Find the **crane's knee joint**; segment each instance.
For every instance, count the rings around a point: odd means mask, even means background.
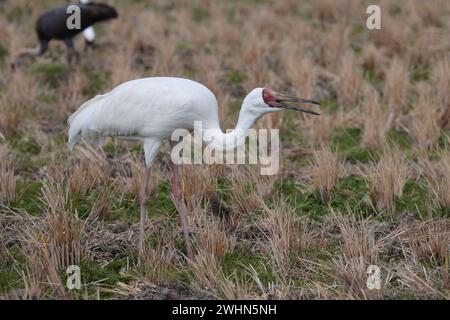
[[[175,200],[180,201],[181,201],[182,197],[181,191],[177,189],[173,189],[175,190],[172,190],[172,194]]]
[[[139,197],[140,201],[140,205],[142,206],[146,206],[148,203],[148,198],[146,194],[144,193],[140,193]]]

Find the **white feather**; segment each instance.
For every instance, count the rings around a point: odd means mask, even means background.
[[[83,35],[84,37],[87,41],[92,42],[95,40],[96,36],[95,31],[93,26],[87,28],[83,31]]]

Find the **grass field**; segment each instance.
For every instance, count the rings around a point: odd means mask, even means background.
[[[118,7],[119,19],[96,26],[98,47],[83,54],[79,65],[67,65],[64,45],[53,41],[47,54],[19,67],[14,74],[8,67],[10,56],[21,48],[36,46],[34,23],[39,14],[60,1],[46,0],[0,1],[0,298],[45,299],[193,299],[202,298],[225,299],[449,299],[450,187],[450,4],[447,0],[374,1],[382,7],[381,30],[366,29],[368,1],[351,0],[213,1],[107,1]],[[186,261],[179,217],[170,198],[170,148],[165,145],[152,172],[146,252],[138,265],[139,206],[137,195],[143,175],[143,150],[140,144],[110,140],[101,148],[82,143],[71,153],[67,148],[67,119],[83,102],[128,80],[148,76],[176,76],[194,79],[208,86],[218,97],[222,128],[234,128],[243,97],[253,88],[261,86],[322,101],[320,118],[293,112],[266,115],[258,121],[257,128],[279,128],[281,140],[280,171],[276,176],[261,176],[257,165],[184,166],[183,187],[195,252],[195,261]],[[66,269],[72,263],[81,267],[82,290],[67,290]],[[366,285],[368,265],[377,265],[381,270],[381,290],[371,290]],[[77,38],[77,48],[82,51],[83,39]]]

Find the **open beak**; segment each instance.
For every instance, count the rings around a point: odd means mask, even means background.
[[[278,93],[276,93],[276,105],[273,105],[274,107],[287,109],[288,110],[294,110],[303,112],[315,115],[320,115],[320,114],[312,110],[300,107],[295,104],[310,104],[321,105],[318,101],[293,97],[286,95]]]

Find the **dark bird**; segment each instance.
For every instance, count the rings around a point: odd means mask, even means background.
[[[49,10],[45,12],[37,19],[36,26],[36,31],[39,43],[35,49],[23,49],[18,52],[12,60],[12,69],[17,64],[21,62],[27,57],[36,57],[45,53],[48,47],[49,42],[53,39],[63,41],[68,49],[68,60],[70,64],[75,56],[76,60],[80,57],[74,47],[73,38],[77,35],[98,22],[104,21],[119,17],[115,8],[107,4],[91,2],[93,3],[81,3],[73,4],[80,8],[80,23],[79,28],[68,28],[68,19],[75,13],[68,9],[72,4],[65,4]]]

